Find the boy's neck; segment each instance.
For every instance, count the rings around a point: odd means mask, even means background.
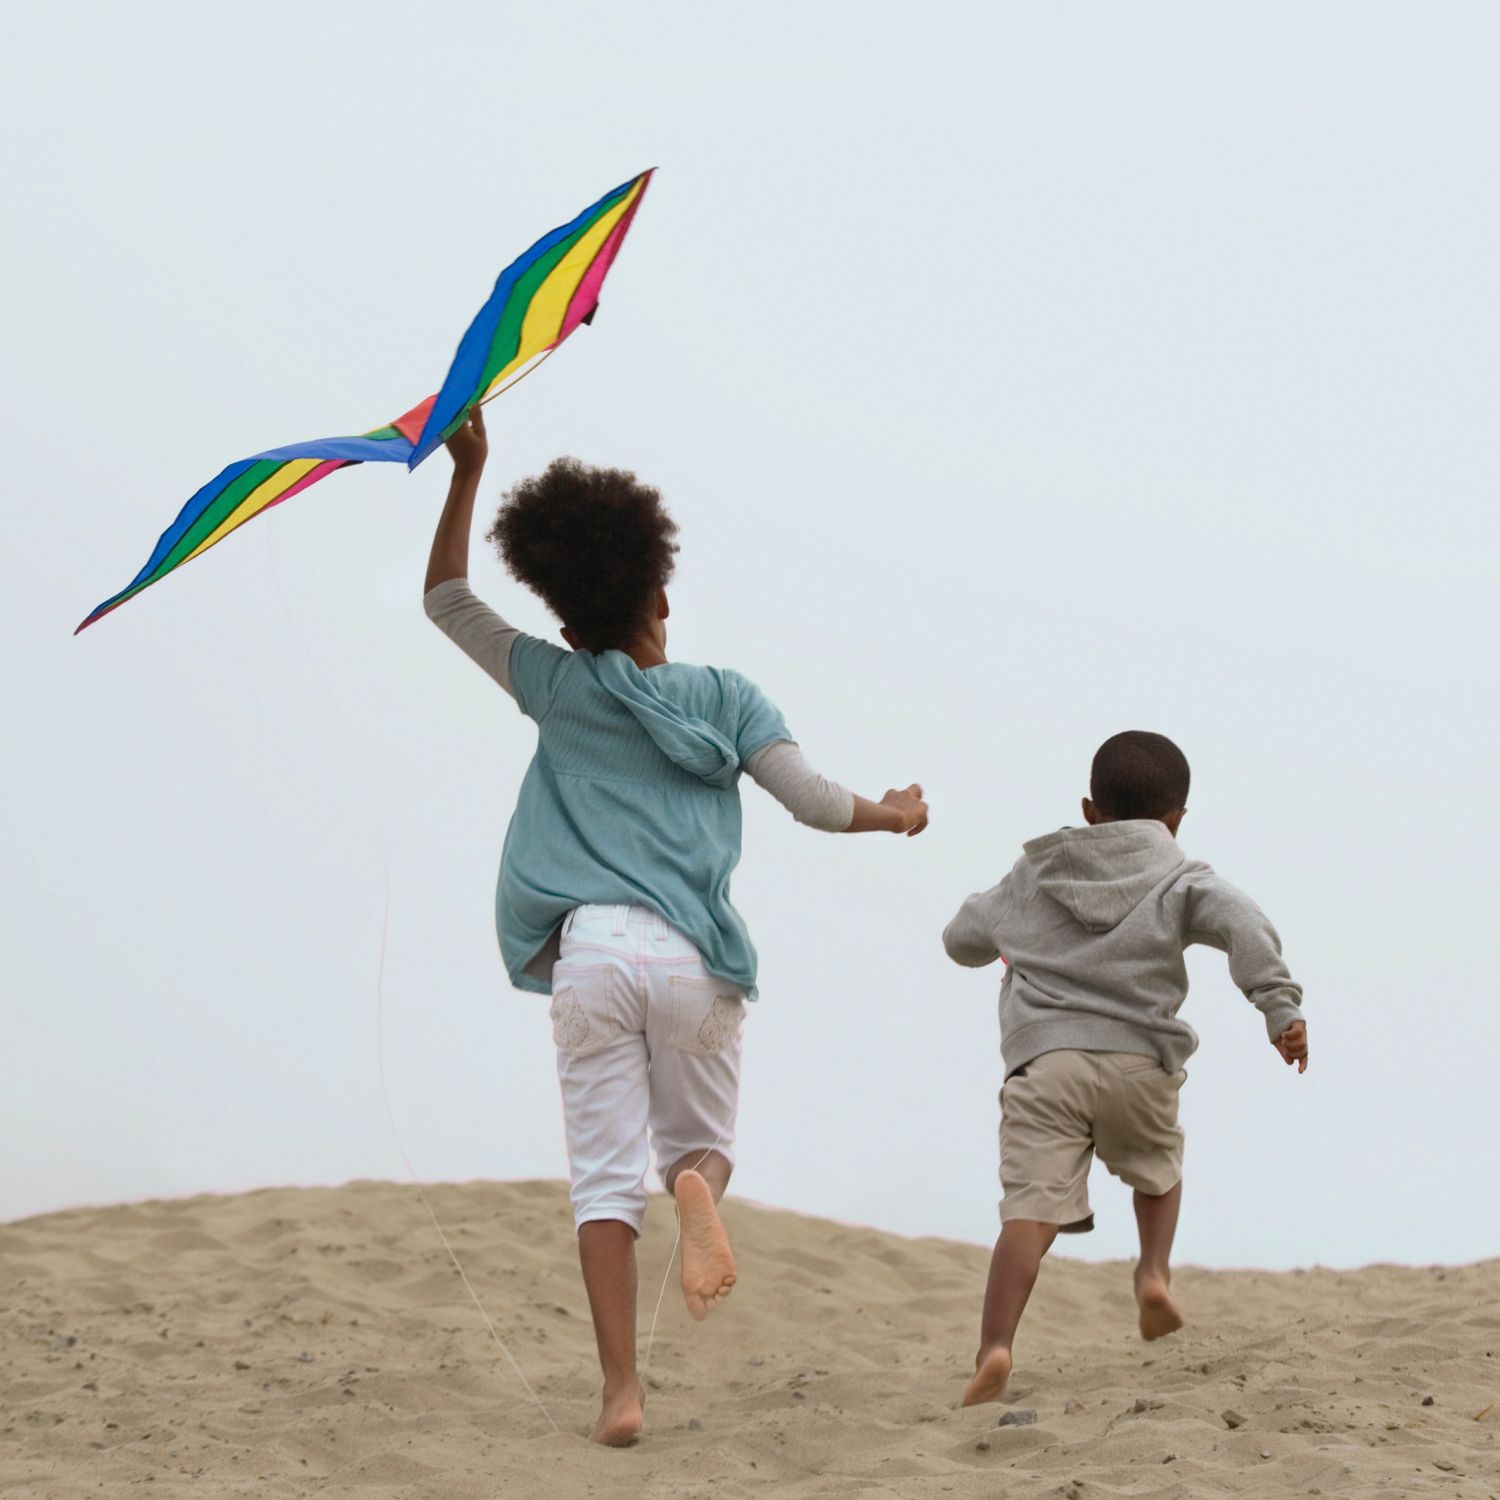
[[[1100,809],[1090,798],[1083,798],[1082,809],[1087,824],[1091,826],[1111,824],[1120,821],[1154,821],[1162,823],[1175,839],[1186,811],[1185,807],[1155,818],[1121,819]]]

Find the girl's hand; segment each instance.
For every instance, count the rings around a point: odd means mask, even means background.
[[[445,445],[453,459],[456,472],[477,475],[483,470],[487,458],[488,446],[482,410],[477,404],[471,408],[466,420],[446,441]]]
[[[914,784],[903,790],[889,789],[881,800],[882,805],[894,809],[899,817],[899,826],[891,830],[912,837],[923,831],[928,823],[928,807],[923,798],[921,785]]]

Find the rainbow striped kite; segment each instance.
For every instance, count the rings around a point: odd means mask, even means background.
[[[77,628],[76,634],[251,520],[341,468],[365,462],[398,462],[414,469],[462,424],[471,408],[499,395],[594,315],[604,279],[628,231],[653,172],[648,170],[607,194],[572,221],[542,237],[499,275],[493,292],[464,335],[441,390],[389,424],[359,436],[329,438],[279,447],[229,465],[190,498],[131,584],[96,607]]]

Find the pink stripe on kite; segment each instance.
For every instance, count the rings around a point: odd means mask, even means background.
[[[326,460],[311,470],[297,482],[255,514],[259,515],[281,503],[342,467],[351,466],[359,461],[349,460]],[[91,615],[74,631],[75,635],[134,597],[134,593],[129,593]]]
[[[319,464],[262,509],[268,510],[290,498],[340,468],[350,464],[351,460],[328,460]]]
[[[597,305],[600,287],[616,255],[643,197],[652,173],[649,171],[643,175],[640,191],[608,237],[583,277],[570,302],[556,341],[560,343],[584,320]]]

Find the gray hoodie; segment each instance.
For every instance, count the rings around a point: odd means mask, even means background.
[[[1226,952],[1231,978],[1263,1015],[1272,1041],[1300,1016],[1301,987],[1289,977],[1276,931],[1256,904],[1201,861],[1187,859],[1164,823],[1152,820],[1131,820],[1062,830],[1024,844],[1024,854],[1000,885],[968,898],[944,933],[944,948],[957,963],[978,967],[1002,957],[1008,963],[1000,994],[1002,1055],[1007,1075],[1033,1058],[1060,1048],[1155,1055],[1169,1073],[1180,1069],[1199,1044],[1194,1030],[1176,1015],[1189,990],[1183,950],[1196,943]]]

